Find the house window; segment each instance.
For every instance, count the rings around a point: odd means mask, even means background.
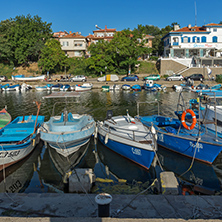
[[[69,42],[67,41],[61,43],[63,44],[61,45],[65,46],[69,46]]]
[[[217,28],[213,28],[213,32],[217,32]]]
[[[190,41],[190,37],[184,37],[183,40],[184,43],[189,43]]]
[[[206,37],[204,36],[201,37],[201,42],[205,43],[206,41]]]
[[[195,43],[199,43],[200,42],[200,38],[195,36],[194,36],[192,41]]]
[[[217,36],[213,36],[212,41],[213,42],[217,42]]]
[[[82,44],[80,43],[75,43],[74,46],[77,47],[82,47]]]

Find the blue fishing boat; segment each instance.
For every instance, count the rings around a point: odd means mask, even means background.
[[[129,114],[120,116],[112,116],[112,112],[108,111],[107,115],[107,119],[102,122],[97,122],[98,130],[98,137],[101,143],[102,143],[107,147],[113,151],[124,157],[141,166],[147,169],[149,169],[154,159],[155,153],[157,148],[155,138],[150,129],[150,128],[145,126],[139,121],[130,116]]]
[[[5,91],[19,91],[21,87],[19,84],[12,85],[6,84],[3,86],[2,85],[2,90]]]
[[[222,139],[216,137],[213,133],[206,130],[206,122],[203,122],[196,118],[195,112],[188,107],[188,109],[184,108],[182,114],[180,118],[175,118],[167,117],[159,115],[145,116],[140,116],[136,117],[145,125],[149,127],[154,126],[156,130],[158,139],[157,140],[158,145],[175,152],[194,159],[210,164],[212,164],[216,158],[222,150]],[[190,119],[186,120],[187,113],[190,113],[192,123],[190,126],[189,120]],[[179,107],[183,107],[184,104],[178,103]]]
[[[62,86],[64,85],[59,83],[54,85],[53,85],[49,87],[52,91],[59,91],[61,87]]]
[[[123,90],[130,90],[131,86],[128,84],[123,84],[122,87]]]
[[[50,88],[54,85],[52,84],[48,84],[44,85],[39,85],[35,86],[35,89],[38,91],[48,91],[52,89]]]
[[[43,123],[42,127],[40,129],[40,138],[46,142],[60,154],[66,157],[75,152],[81,147],[85,145],[90,139],[95,130],[95,122],[92,116],[85,114],[81,115],[77,114],[68,113],[66,108],[63,113],[59,116],[54,116],[50,117],[49,121]]]
[[[40,107],[39,103],[38,106],[38,111],[37,115],[23,116],[19,116],[3,128],[0,131],[0,143],[1,149],[0,154],[1,158],[0,169],[1,170],[21,160],[31,153],[35,146],[35,145],[39,143],[39,136],[38,129],[40,125],[44,122],[44,116],[40,116],[38,115]]]
[[[166,89],[166,87],[159,84],[153,82],[153,80],[146,80],[144,84],[144,88],[145,90],[155,92],[161,90],[165,91]]]
[[[137,85],[133,85],[131,88],[132,90],[137,91],[141,91],[142,87],[140,85],[136,84]]]
[[[61,91],[66,91],[70,90],[70,85],[68,84],[63,84],[65,85],[61,85],[60,90]]]

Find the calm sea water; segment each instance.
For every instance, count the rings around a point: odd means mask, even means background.
[[[136,194],[148,187],[159,174],[162,166],[164,170],[173,171],[181,184],[188,183],[203,186],[220,192],[222,175],[221,173],[222,161],[220,155],[217,159],[215,164],[211,166],[195,162],[192,168],[187,172],[191,164],[191,160],[160,148],[158,150],[158,155],[159,163],[148,171],[145,170],[109,150],[100,143],[95,143],[93,138],[88,145],[82,148],[67,159],[57,154],[54,149],[48,147],[41,143],[37,146],[30,156],[16,164],[6,170],[5,181],[3,174],[0,174],[0,192],[23,192],[28,193],[35,192],[39,193],[54,192],[64,192],[64,177],[67,171],[71,168],[92,168],[96,176],[96,182],[92,191],[93,193],[106,192],[113,194]],[[113,110],[113,115],[121,115],[126,114],[126,110],[129,110],[129,114],[134,117],[137,113],[137,102],[150,102],[158,99],[160,106],[160,113],[169,116],[174,116],[174,111],[176,110],[179,93],[173,91],[152,93],[144,91],[138,92],[125,91],[109,92],[103,92],[99,90],[91,90],[93,91],[81,93],[79,99],[73,98],[67,100],[67,106],[68,110],[74,113],[87,113],[92,115],[96,121],[103,120],[106,116],[107,110]],[[65,99],[43,99],[42,97],[50,93],[47,92],[41,92],[30,91],[26,92],[4,92],[0,94],[0,103],[2,108],[6,105],[13,119],[20,115],[27,115],[36,114],[37,108],[34,101],[41,102],[41,106],[40,115],[44,115],[47,121],[51,115],[55,102],[65,102]],[[153,114],[157,112],[157,103],[146,105],[141,105],[140,110],[140,114],[147,115]],[[55,114],[59,114],[64,109],[64,104],[57,103],[55,109]],[[195,97],[194,93],[184,93],[184,98],[187,102],[188,100]]]

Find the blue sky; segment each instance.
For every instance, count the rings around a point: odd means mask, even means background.
[[[190,24],[195,25],[195,0],[178,1],[174,0],[169,0],[165,1],[161,0],[157,1],[153,0],[97,0],[93,1],[85,0],[66,0],[62,1],[54,0],[41,0],[35,1],[19,0],[13,0],[5,1],[1,0],[0,15],[0,21],[11,18],[14,18],[18,15],[25,15],[29,14],[32,16],[37,15],[43,19],[41,20],[48,23],[52,23],[52,28],[53,32],[67,30],[65,31],[80,32],[86,37],[90,32],[92,34],[96,24],[101,28],[104,28],[106,24],[108,28],[115,28],[119,31],[128,28],[132,29],[137,28],[138,24],[147,25],[153,25],[162,28],[174,22],[179,23],[181,28]],[[222,15],[221,11],[222,5],[222,0],[196,0],[197,24],[199,26],[210,23],[219,23],[222,19]]]

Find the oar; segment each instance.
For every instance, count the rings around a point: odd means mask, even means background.
[[[36,101],[35,103],[36,103],[38,109],[37,112],[35,124],[34,129],[33,135],[36,131],[36,126],[39,113],[40,109],[41,103],[40,103]]]

